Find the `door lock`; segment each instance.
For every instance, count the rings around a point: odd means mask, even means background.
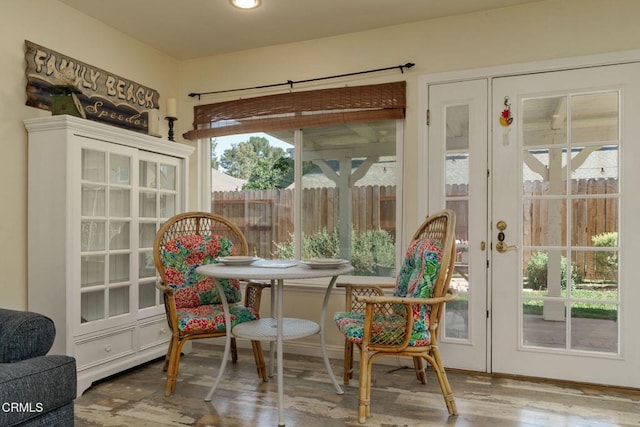
[[[498,241],[496,245],[496,250],[500,253],[504,253],[511,249],[516,250],[518,246],[514,245],[509,245],[504,241],[506,237],[504,231],[507,227],[507,222],[501,220],[496,223],[496,227],[499,231],[497,238]]]

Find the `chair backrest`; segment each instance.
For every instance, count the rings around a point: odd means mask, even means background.
[[[414,234],[408,247],[400,270],[396,280],[394,295],[403,297],[432,298],[443,297],[448,291],[451,278],[453,274],[455,261],[455,215],[453,211],[445,209],[427,217]],[[414,330],[420,330],[415,335],[411,343],[416,343],[424,340],[434,342],[437,338],[437,326],[442,314],[443,304],[437,304],[426,306],[415,306],[414,311]],[[436,335],[432,335],[429,330]]]
[[[211,279],[196,273],[195,269],[200,265],[216,262],[217,257],[233,255],[247,255],[248,247],[245,237],[237,226],[222,216],[203,212],[188,212],[171,217],[158,231],[154,245],[154,263],[163,283],[174,288],[177,308],[198,306],[203,304],[220,303],[220,298]],[[237,302],[241,300],[240,286],[238,280],[228,280],[223,283],[228,302]]]

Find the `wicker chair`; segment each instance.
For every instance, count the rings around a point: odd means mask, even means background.
[[[457,414],[454,397],[441,360],[437,345],[439,326],[445,303],[456,298],[455,293],[448,288],[453,273],[455,260],[455,214],[449,210],[443,210],[427,218],[413,235],[397,278],[393,296],[384,295],[379,288],[368,295],[355,296],[357,302],[364,305],[364,312],[339,312],[334,315],[334,321],[347,340],[358,346],[360,350],[359,393],[358,418],[362,424],[370,413],[370,398],[372,365],[377,357],[385,355],[412,357],[418,381],[426,383],[423,359],[431,365],[437,377],[448,411],[452,416]]]
[[[172,333],[163,369],[167,374],[165,396],[169,396],[175,390],[182,347],[188,340],[227,336],[221,299],[212,280],[194,272],[197,266],[216,261],[216,257],[234,255],[248,255],[248,246],[246,240],[239,228],[225,218],[218,215],[202,212],[188,212],[171,217],[158,231],[154,245],[154,261],[160,277],[157,287],[163,292],[165,309],[169,327]],[[239,280],[222,280],[231,313],[231,322],[235,324],[258,318],[262,289],[270,285],[258,283],[247,283],[243,305]],[[260,341],[251,341],[258,374],[265,382],[268,378]],[[237,350],[235,338],[232,338],[232,361],[237,362]]]

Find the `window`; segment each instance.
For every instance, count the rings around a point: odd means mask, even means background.
[[[220,162],[219,169],[212,171],[212,211],[230,219],[240,227],[247,238],[252,254],[267,259],[273,258],[288,259],[337,258],[349,259],[360,275],[395,276],[397,211],[399,205],[396,198],[398,185],[396,146],[398,140],[396,120],[365,123],[350,126],[336,125],[292,131],[282,131],[269,134],[247,134],[216,138],[212,143],[215,148],[214,161]],[[238,155],[265,142],[282,156],[267,165],[255,166],[250,174],[238,179],[242,167],[229,165],[230,158],[242,163]],[[272,165],[278,161],[288,167],[282,169],[277,188],[259,189],[259,180],[275,169]],[[295,203],[299,196],[301,203]]]
[[[351,260],[358,274],[395,276],[396,247],[395,242],[400,194],[396,172],[397,158],[405,106],[405,81],[375,85],[348,87],[281,94],[196,106],[194,113],[194,129],[184,136],[189,139],[215,138],[211,146],[228,146],[228,151],[216,152],[220,166],[212,179],[212,211],[233,220],[245,232],[252,254],[265,258],[342,258]],[[233,134],[237,142],[230,146],[225,138]],[[237,188],[223,189],[221,184],[228,181]],[[245,181],[233,181],[228,175]]]

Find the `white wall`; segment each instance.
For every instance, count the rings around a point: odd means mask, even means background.
[[[61,53],[160,91],[160,107],[164,108],[163,100],[169,97],[178,97],[178,65],[177,61],[110,28],[54,0],[0,0],[0,26],[2,33],[0,40],[0,140],[2,154],[2,163],[0,169],[0,272],[0,308],[27,309],[27,135],[22,121],[26,118],[51,115],[48,111],[26,106],[25,48],[24,41],[28,40]],[[164,135],[167,129],[161,129]]]

